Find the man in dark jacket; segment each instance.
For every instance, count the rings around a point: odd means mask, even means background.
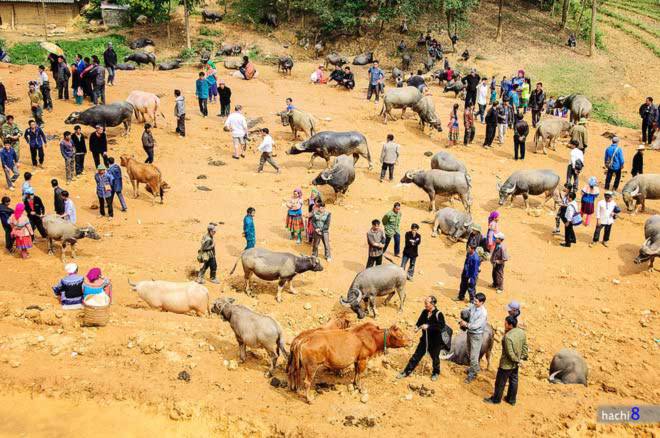
[[[5,113],[6,115],[5,108],[7,100],[7,95],[6,90],[4,85],[1,81],[0,84],[0,114],[4,115]]]
[[[54,209],[57,215],[63,215],[65,212],[65,203],[62,194],[64,190],[60,186],[59,188],[59,183],[57,179],[51,179],[51,185],[53,189],[54,197]]]
[[[13,250],[13,240],[11,234],[11,227],[8,222],[10,217],[15,211],[9,207],[11,200],[8,196],[3,196],[0,205],[0,222],[4,231],[5,239],[5,247],[10,254]]]
[[[24,137],[30,149],[32,165],[36,167],[38,165],[43,168],[43,163],[45,158],[44,149],[47,142],[47,139],[43,131],[34,120],[29,120],[29,126],[24,133]]]
[[[473,301],[476,291],[476,285],[479,273],[480,259],[476,251],[476,246],[470,246],[466,255],[463,270],[461,276],[461,281],[458,296],[454,301],[463,301],[465,297],[466,292],[469,294],[470,302]]]
[[[105,97],[105,90],[106,78],[105,80],[106,69],[100,65],[99,59],[94,54],[93,59],[94,68],[93,66],[94,73],[93,88],[93,103],[96,105],[101,104],[105,105],[106,102]]]
[[[407,280],[412,281],[414,274],[415,266],[418,255],[418,248],[421,242],[421,236],[418,231],[420,226],[416,223],[412,223],[410,231],[405,233],[404,246],[402,261],[401,267],[405,270],[408,262],[411,262],[407,272]]]
[[[33,230],[37,229],[43,238],[47,237],[46,231],[43,225],[42,219],[45,214],[45,208],[41,199],[39,196],[35,196],[32,187],[26,190],[25,210]]]
[[[68,84],[71,73],[66,62],[65,63],[63,55],[58,57],[57,72],[57,79],[56,84],[58,92],[58,99],[63,100],[61,99],[68,100],[69,98],[69,91]]]
[[[108,162],[110,165],[107,171],[112,177],[112,188],[113,196],[116,195],[120,203],[122,213],[123,212],[127,211],[127,206],[124,197],[122,193],[123,187],[122,173],[121,168],[115,161],[113,157],[109,157]]]
[[[142,135],[142,142],[143,148],[147,156],[145,163],[152,164],[154,160],[154,155],[155,141],[153,137],[151,124],[145,123],[144,127],[144,131]]]
[[[220,112],[218,115],[222,117],[228,117],[231,111],[231,89],[225,84],[224,80],[220,80],[218,86],[218,90],[220,106]]]
[[[643,174],[643,168],[644,164],[643,157],[643,152],[645,149],[645,145],[640,145],[637,147],[637,151],[633,157],[631,174],[633,177],[639,174]]]
[[[114,85],[114,81],[117,62],[117,56],[113,48],[112,42],[107,42],[107,48],[103,54],[104,62],[105,67],[108,73],[108,77],[107,79],[108,85],[112,86]]]
[[[653,97],[647,97],[645,103],[640,106],[639,110],[639,114],[642,120],[642,142],[648,144],[652,143],[653,137],[653,133],[655,128],[655,124],[658,118],[658,109],[653,103]]]
[[[487,148],[492,147],[492,143],[495,137],[497,126],[497,117],[499,102],[496,100],[486,114],[485,120],[486,122],[486,129],[485,138],[483,146]]]
[[[531,93],[529,101],[529,106],[531,110],[532,114],[532,126],[535,128],[540,119],[545,103],[545,94],[543,90],[543,85],[541,82],[537,82],[535,90]]]
[[[474,105],[476,101],[477,87],[481,80],[480,76],[477,74],[475,69],[472,69],[468,75],[464,77],[462,81],[466,86],[466,90],[465,107]]]
[[[423,332],[418,345],[413,355],[404,370],[398,374],[397,378],[403,378],[407,377],[411,374],[427,352],[431,356],[433,367],[431,379],[434,381],[438,379],[440,372],[440,360],[439,355],[442,348],[449,349],[443,340],[442,334],[445,329],[445,321],[444,316],[436,307],[437,299],[433,296],[427,296],[424,302],[424,309],[421,313],[416,324],[416,332],[420,330]]]
[[[86,142],[86,138],[82,132],[80,125],[74,125],[74,132],[72,135],[71,140],[74,146],[75,150],[75,172],[76,176],[81,175],[84,170],[84,166],[85,156],[87,152]]]
[[[525,159],[525,144],[526,138],[529,133],[529,127],[527,123],[524,119],[523,114],[517,112],[516,117],[517,120],[514,126],[514,159],[518,161],[519,153],[521,161]]]
[[[313,229],[312,256],[318,257],[318,251],[319,243],[323,241],[325,258],[329,263],[331,260],[331,251],[329,237],[329,228],[331,221],[331,212],[326,211],[324,202],[322,200],[317,203],[318,209],[311,215],[310,219]]]
[[[355,86],[354,74],[351,71],[349,66],[345,66],[343,76],[341,81],[341,85],[342,85],[347,89],[352,90]]]
[[[95,168],[98,168],[100,162],[102,156],[104,164],[107,168],[109,164],[107,156],[107,137],[103,127],[104,126],[98,125],[95,128],[95,132],[90,135],[89,140],[89,149],[93,156]]]

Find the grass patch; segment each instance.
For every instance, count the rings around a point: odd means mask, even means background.
[[[182,60],[184,61],[192,59],[196,54],[196,52],[194,48],[185,48],[179,53],[177,58]]]
[[[251,60],[262,61],[264,57],[259,48],[260,47],[253,47],[248,51],[247,55]]]
[[[606,101],[596,101],[592,102],[593,108],[592,118],[615,126],[622,127],[631,128],[635,129],[639,126],[617,115],[614,106],[610,103]]]
[[[207,39],[200,39],[195,42],[194,47],[193,47],[196,52],[200,53],[205,50],[209,52],[213,52],[214,44],[213,40]]]
[[[209,28],[208,26],[201,26],[199,29],[199,35],[203,36],[222,37],[223,34],[222,30]]]
[[[660,58],[660,48],[651,42],[649,41],[647,37],[616,21],[608,20],[600,20],[600,21],[621,31],[633,38],[653,52],[656,56],[656,57]]]
[[[653,27],[647,25],[647,24],[633,18],[632,18],[618,14],[608,9],[602,8],[599,12],[604,15],[614,19],[622,21],[629,24],[637,27],[642,30],[659,38],[660,38],[660,27],[653,28]]]
[[[611,2],[605,4],[609,6],[613,6],[619,9],[642,16],[650,18],[656,20],[660,21],[660,13],[656,13],[650,10],[651,8],[644,5],[643,9],[637,8],[635,6],[631,6],[627,3]]]
[[[74,59],[76,54],[80,53],[84,56],[90,56],[95,55],[102,59],[103,52],[106,50],[108,42],[112,42],[119,60],[133,51],[126,44],[125,37],[114,34],[108,36],[76,40],[58,40],[52,41],[62,48],[69,63]],[[29,43],[19,43],[10,47],[8,51],[13,63],[18,64],[34,64],[36,65],[45,63],[48,55],[47,51],[41,48],[38,42],[31,42]]]

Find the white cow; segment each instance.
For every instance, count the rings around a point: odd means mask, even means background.
[[[134,284],[129,281],[129,284],[150,307],[174,313],[187,313],[194,310],[198,316],[209,314],[209,293],[207,288],[195,282],[187,282],[181,283],[165,281],[141,281]]]
[[[132,91],[129,95],[126,101],[132,104],[134,108],[134,113],[135,117],[138,122],[147,122],[147,114],[151,119],[154,127],[157,128],[157,115],[160,114],[163,118],[165,117],[160,108],[160,99],[155,94],[142,91]]]

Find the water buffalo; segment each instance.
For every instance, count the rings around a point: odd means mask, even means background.
[[[318,156],[325,159],[327,168],[330,166],[330,157],[344,155],[352,155],[356,163],[360,156],[368,160],[370,171],[373,167],[371,157],[367,141],[363,134],[355,131],[342,132],[324,131],[316,134],[302,143],[295,144],[287,153],[294,155],[302,153],[313,153],[308,167],[312,168],[314,159]]]
[[[582,384],[587,386],[588,374],[588,367],[586,361],[577,351],[569,349],[563,349],[553,356],[550,366],[550,374],[548,380],[552,383],[575,384]]]
[[[525,208],[529,210],[528,195],[547,195],[542,204],[543,207],[550,199],[554,199],[556,208],[559,196],[557,189],[561,178],[553,171],[548,169],[535,169],[533,170],[520,170],[515,172],[508,177],[504,184],[497,183],[497,187],[499,192],[499,204],[503,205],[508,197],[510,197],[510,207],[513,203],[514,197],[518,195],[522,195],[525,203]]]
[[[572,123],[566,120],[557,118],[553,118],[551,119],[544,119],[539,122],[534,137],[535,153],[538,153],[539,149],[539,140],[541,140],[542,153],[547,154],[546,143],[550,149],[555,150],[555,141],[564,133],[568,133],[572,127]]]
[[[241,362],[245,362],[246,356],[246,347],[255,348],[264,348],[270,356],[270,366],[268,372],[271,376],[277,364],[278,359],[281,353],[286,360],[288,356],[283,337],[282,329],[276,320],[269,316],[255,312],[243,306],[234,304],[235,299],[230,297],[223,297],[214,301],[211,312],[220,315],[224,321],[228,321],[236,337],[239,347],[239,357]]]
[[[430,96],[423,96],[417,103],[413,105],[412,109],[417,113],[420,118],[420,126],[423,133],[426,124],[442,133],[442,128],[440,120],[436,115],[434,102]]]
[[[592,104],[585,95],[572,94],[565,97],[559,97],[556,101],[555,108],[564,108],[570,110],[570,119],[573,123],[577,123],[582,118],[588,118],[592,109]]]
[[[431,57],[427,57],[422,63],[422,64],[424,67],[425,72],[430,72],[433,68],[435,64],[436,61],[435,58]]]
[[[215,23],[223,20],[223,14],[205,9],[203,9],[201,13],[202,19],[204,23],[209,22]]]
[[[253,297],[249,280],[253,273],[260,279],[268,281],[278,281],[277,298],[278,303],[282,301],[281,294],[282,289],[286,286],[292,294],[297,294],[291,285],[293,278],[297,275],[308,271],[317,272],[322,271],[323,268],[318,257],[302,256],[297,256],[293,254],[281,252],[275,252],[261,248],[251,248],[242,252],[241,256],[237,260],[230,273],[232,275],[240,259],[244,270],[245,286],[245,293]]]
[[[448,360],[460,365],[470,365],[469,352],[467,342],[467,331],[460,331],[451,338],[451,349],[447,354],[441,355],[441,359]],[[490,368],[491,355],[494,342],[494,334],[493,327],[489,324],[487,324],[484,330],[481,347],[479,355],[479,362],[485,355],[487,362],[486,370]]]
[[[128,71],[132,71],[136,69],[136,67],[134,64],[126,63],[120,63],[115,66],[116,70]]]
[[[366,52],[355,56],[352,63],[354,65],[365,65],[369,64],[373,62],[373,52]]]
[[[334,66],[340,66],[340,67],[347,63],[347,58],[343,57],[335,52],[334,52],[327,55],[326,54],[325,61],[326,68],[328,64],[330,64]]]
[[[147,122],[147,115],[151,120],[154,128],[157,128],[157,115],[160,114],[163,118],[165,117],[160,108],[160,99],[155,94],[137,90],[131,92],[127,98],[126,101],[133,105],[135,118],[139,122]]]
[[[450,196],[450,201],[452,201],[451,195],[458,195],[466,211],[470,212],[472,202],[471,193],[471,178],[466,174],[462,172],[450,172],[436,169],[426,170],[413,170],[406,172],[400,183],[405,184],[413,183],[424,190],[429,197],[430,202],[429,211],[435,212],[435,195],[442,194]]]
[[[405,300],[405,287],[407,279],[406,272],[399,266],[395,264],[387,264],[370,267],[357,274],[348,290],[346,299],[340,297],[340,302],[343,306],[350,307],[357,315],[359,319],[363,319],[366,315],[365,311],[371,309],[373,317],[377,317],[375,302],[376,297],[387,296],[384,302],[387,305],[396,292],[399,298],[399,312],[402,312]],[[361,306],[363,300],[366,304],[366,308],[364,311]]]
[[[634,261],[637,265],[645,261],[649,261],[649,270],[653,270],[654,261],[655,257],[660,256],[660,215],[655,214],[646,220],[644,228],[644,233],[645,241],[639,250],[639,254]]]
[[[136,49],[143,48],[147,46],[154,46],[155,44],[153,40],[146,38],[139,38],[135,39],[129,43],[129,47],[134,50]]]
[[[156,67],[156,58],[153,53],[139,52],[135,52],[135,53],[128,55],[124,57],[124,62],[133,61],[139,65],[144,64],[151,64],[154,71]]]
[[[455,242],[464,237],[468,236],[472,222],[471,214],[462,212],[449,207],[445,207],[436,213],[433,225],[432,237],[436,237],[438,230],[449,237],[449,239]]]
[[[380,113],[383,117],[386,124],[388,116],[394,120],[398,120],[390,113],[393,108],[402,108],[401,118],[404,114],[407,107],[412,107],[424,97],[421,92],[417,87],[411,86],[406,86],[404,87],[390,89],[385,95],[383,99],[383,106]]]
[[[399,68],[395,67],[394,66],[391,73],[392,79],[396,81],[399,78],[403,78],[403,73]]]
[[[278,57],[278,72],[282,71],[286,74],[291,74],[294,63],[292,58],[289,56]]]
[[[455,97],[457,97],[459,93],[463,91],[465,88],[465,84],[457,77],[456,79],[450,82],[445,86],[443,91],[444,93],[453,92],[455,93]]]
[[[456,171],[460,172],[467,173],[467,170],[464,164],[449,153],[444,151],[440,151],[433,155],[431,159],[431,169],[436,169],[448,171]]]
[[[406,53],[402,55],[401,60],[401,68],[406,71],[410,69],[410,66],[412,62],[412,55]]]
[[[195,282],[187,282],[181,283],[166,281],[158,281],[152,280],[133,283],[129,280],[128,282],[132,289],[137,292],[138,296],[152,308],[174,313],[183,314],[193,311],[199,316],[206,315],[209,311],[209,293],[207,288]]]
[[[439,85],[440,85],[444,82],[448,82],[447,70],[437,70],[432,74],[432,78],[436,79],[439,81]]]
[[[179,59],[175,59],[177,60],[160,63],[158,66],[158,70],[163,71],[167,71],[180,68],[183,61]]]
[[[79,239],[86,238],[97,240],[101,238],[96,232],[94,228],[90,225],[86,227],[78,227],[74,224],[61,218],[58,214],[50,214],[43,217],[43,226],[47,233],[48,243],[48,253],[54,255],[53,245],[53,241],[57,241],[61,242],[61,259],[64,263],[66,244],[70,245],[71,249],[72,258],[76,257],[75,245]]]
[[[628,211],[635,212],[638,205],[641,205],[641,211],[643,212],[645,208],[645,200],[649,199],[653,200],[660,199],[660,174],[642,174],[634,177],[625,184],[622,190],[622,197],[627,207]]]
[[[349,187],[355,180],[355,169],[353,159],[350,157],[344,155],[336,158],[332,168],[322,171],[311,183],[316,186],[328,184],[334,189],[336,199],[338,199],[339,192],[344,196]]]
[[[314,45],[315,57],[318,58],[321,54],[325,48],[323,41],[319,41]]]
[[[263,17],[261,21],[264,24],[266,24],[272,27],[278,27],[279,23],[279,19],[276,13],[272,12],[268,13],[266,13]]]
[[[237,70],[241,67],[242,63],[242,60],[238,59],[225,59],[223,63],[223,65],[226,69]]]
[[[220,48],[216,53],[216,56],[235,56],[239,55],[242,51],[242,47],[241,46],[237,44],[233,44],[223,43]]]
[[[124,135],[128,135],[130,131],[132,119],[134,112],[134,108],[129,102],[117,102],[106,105],[100,105],[94,106],[82,112],[74,111],[64,121],[65,124],[79,124],[89,126],[101,125],[105,127],[114,127],[123,124],[125,129]]]
[[[276,114],[280,116],[283,127],[284,126],[289,126],[294,136],[294,140],[298,138],[298,131],[302,131],[307,135],[308,139],[316,134],[316,119],[310,114],[298,109],[294,109],[289,111],[283,111]]]

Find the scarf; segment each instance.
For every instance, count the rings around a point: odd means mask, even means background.
[[[492,222],[493,220],[498,218],[499,217],[499,213],[498,211],[495,211],[491,212],[488,218],[488,223]]]
[[[14,218],[17,220],[21,217],[25,210],[25,205],[22,203],[17,203],[15,207],[14,214]]]
[[[100,268],[96,267],[91,269],[90,269],[88,273],[87,274],[87,279],[91,282],[93,282],[100,278],[102,273]]]

